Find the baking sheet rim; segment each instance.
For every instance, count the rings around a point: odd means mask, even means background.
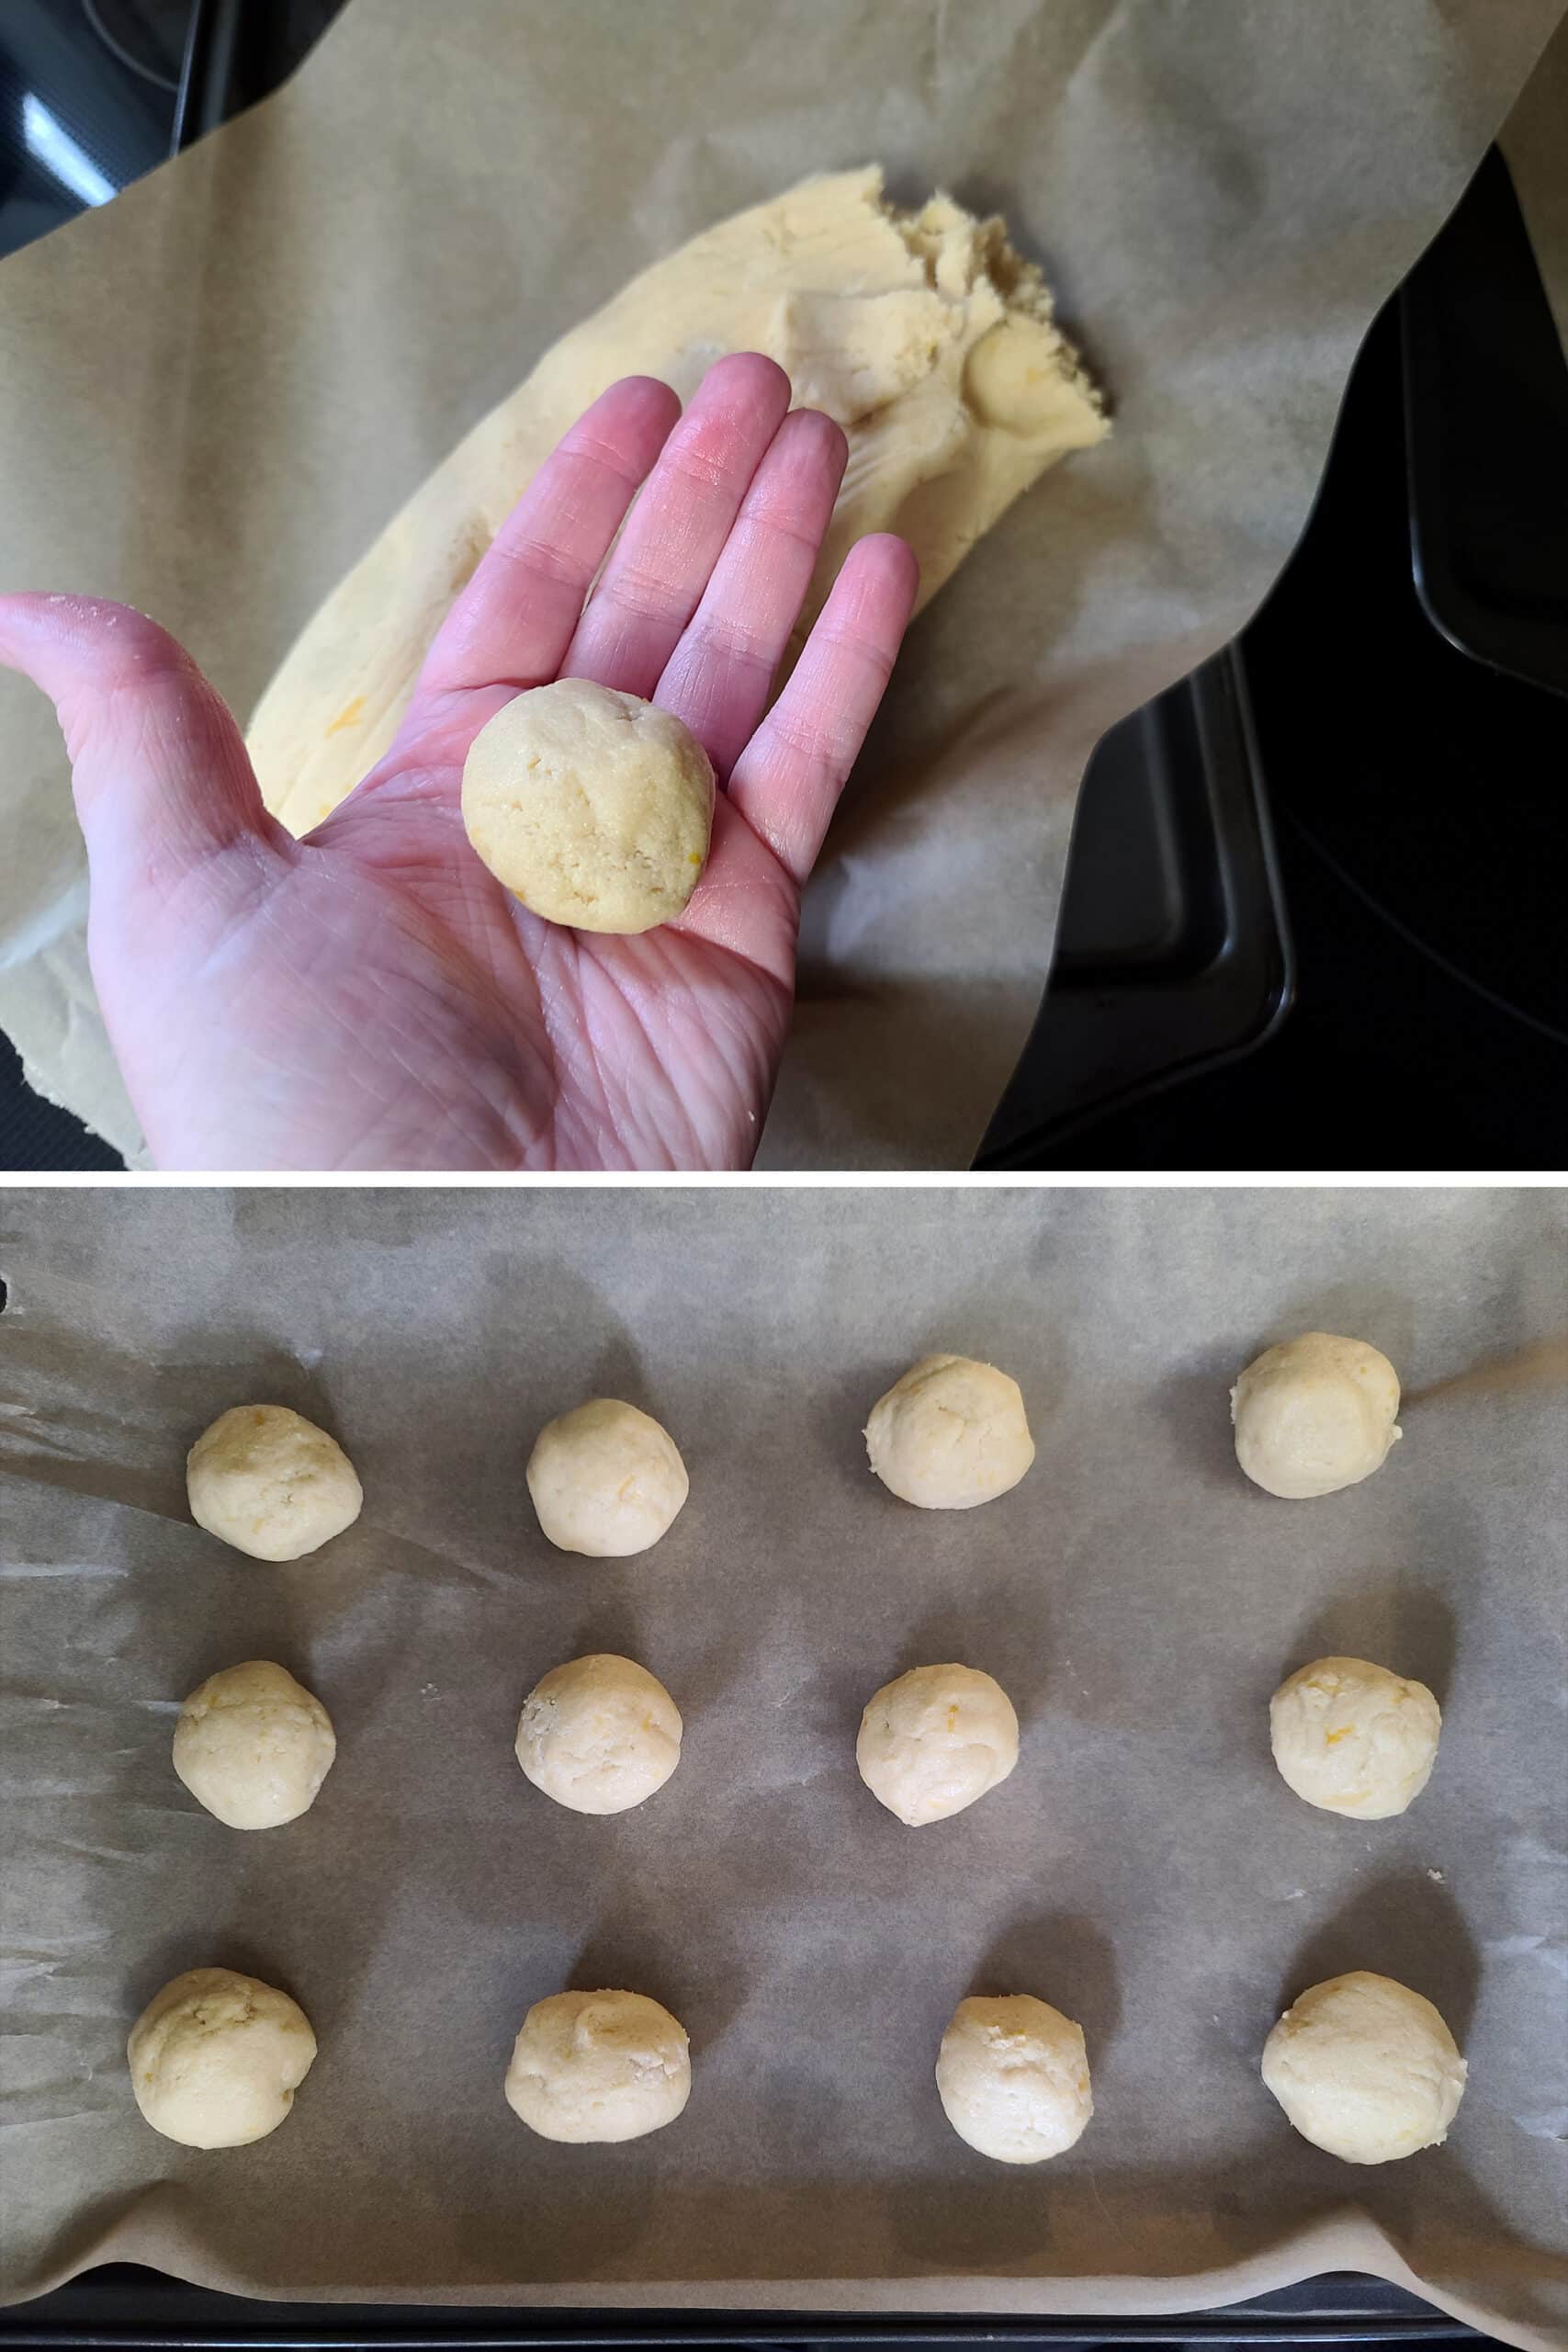
[[[1412,2292],[1454,2319],[1523,2352],[1560,2352],[1552,2330],[1508,2320],[1413,2271],[1382,2225],[1353,2203],[1223,2268],[1162,2280],[1108,2274],[1025,2278],[955,2274],[870,2278],[540,2282],[515,2288],[470,2284],[450,2288],[406,2288],[394,2298],[352,2287],[315,2290],[309,2298],[247,2284],[244,2296],[258,2302],[516,2308],[527,2310],[709,2310],[718,2312],[855,2312],[895,2327],[905,2315],[972,2315],[1019,2320],[1149,2316],[1222,2309],[1334,2272],[1360,2272]],[[138,2263],[199,2290],[234,2294],[228,2274],[147,2242],[148,2206],[164,2201],[173,2185],[156,2184],[138,2194],[134,2207],[93,2242],[7,2299],[13,2306],[34,2301],[105,2263]],[[897,2306],[863,2300],[866,2289],[903,2294]],[[163,2234],[153,2215],[152,2237]]]

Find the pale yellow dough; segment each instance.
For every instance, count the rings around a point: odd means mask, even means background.
[[[1315,1806],[1359,1819],[1381,1819],[1402,1814],[1426,1786],[1437,1757],[1441,1719],[1438,1703],[1428,1687],[1364,1659],[1329,1656],[1311,1662],[1289,1677],[1270,1700],[1271,1748],[1280,1773],[1296,1794]]]
[[[460,806],[470,842],[487,867],[530,910],[565,927],[623,935],[643,933],[683,911],[707,859],[714,800],[714,771],[705,751],[679,718],[642,699],[583,679],[563,679],[519,695],[479,731],[465,760]]]
[[[327,1432],[289,1408],[266,1404],[233,1407],[204,1431],[187,1455],[187,1496],[197,1524],[251,1556],[270,1561],[294,1560],[312,1553],[355,1521],[363,1503],[362,1488],[348,1457]]]
[[[268,807],[299,834],[328,814],[388,748],[424,653],[443,616],[547,453],[589,402],[622,374],[651,373],[688,400],[712,360],[733,350],[761,349],[790,372],[795,403],[824,408],[849,434],[849,465],[806,605],[810,619],[854,538],[895,528],[914,545],[924,605],[1012,501],[1063,455],[1100,441],[1108,429],[1100,398],[1053,320],[1052,300],[1037,268],[1013,252],[1000,220],[979,221],[942,194],[912,212],[886,204],[877,165],[810,179],[715,226],[651,266],[545,355],[521,387],[480,422],[423,485],[308,623],[257,705],[248,739]]]
[[[291,1996],[255,1979],[220,1966],[190,1971],[165,1984],[139,2018],[129,2038],[128,2055],[134,2095],[144,2120],[165,2137],[189,2146],[208,2149],[249,2144],[276,2130],[290,2111],[293,2095],[315,2058],[317,2044],[308,2018]]]
[[[592,1398],[551,1421],[540,1431],[525,1469],[526,1481],[543,1534],[558,1548],[591,1557],[627,1557],[652,1547],[667,1532],[687,1499],[689,1482],[682,1459],[671,1435],[650,1416],[621,1399]]]
[[[685,2108],[692,2083],[688,2039],[678,2020],[656,2000],[625,1990],[560,1993],[539,2002],[528,2011],[515,2042],[505,2080],[505,2097],[519,2119],[544,2138],[570,2143],[616,2143],[645,2135],[673,2121]]]
[[[864,1432],[871,1468],[892,1493],[923,1509],[970,1510],[1015,1487],[1031,1466],[1035,1453],[1021,1390],[1010,1374],[982,1362],[940,1353],[917,1362],[873,1407]]]
[[[957,2134],[979,2153],[1003,2163],[1026,2164],[1052,2158],[1076,2143],[1093,2114],[1093,2103],[1082,2029],[1049,2004],[1027,1994],[991,1997],[970,1997],[961,2003],[942,2037],[935,2076],[943,2110]]]
[[[1019,1724],[1010,1700],[991,1676],[960,1664],[951,1663],[913,1668],[877,1691],[864,1709],[856,1747],[857,1767],[870,1792],[907,1826],[921,1826],[950,1817],[970,1806],[1010,1775],[1019,1758]]]
[[[279,1664],[254,1659],[222,1670],[207,1679],[184,1702],[174,1735],[173,1761],[177,1777],[208,1811],[228,1826],[250,1831],[285,1825],[304,1814],[311,1806],[335,1758],[335,1735],[322,1703]]]
[[[1368,2165],[1398,2159],[1441,2143],[1462,2098],[1468,2068],[1434,2004],[1398,1982],[1370,1972],[1357,1971],[1315,1984],[1301,1995],[1272,2029],[1263,2052],[1262,2077],[1294,2128],[1314,2144],[1347,2162]]]
[[[683,1720],[667,1689],[646,1668],[619,1655],[591,1653],[547,1672],[524,1702],[514,1748],[524,1775],[536,1787],[569,1810],[600,1815],[620,1813],[642,1804],[671,1778],[679,1761]]]
[[[1357,1340],[1313,1330],[1269,1348],[1245,1368],[1230,1394],[1236,1457],[1246,1475],[1267,1492],[1284,1498],[1319,1498],[1359,1483],[1379,1469],[1402,1433],[1396,1422],[1401,1387],[1393,1365],[1373,1345]]]

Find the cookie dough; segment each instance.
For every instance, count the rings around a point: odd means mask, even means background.
[[[460,806],[468,839],[484,864],[525,908],[556,923],[594,933],[636,934],[679,916],[691,898],[707,857],[715,795],[714,770],[702,746],[680,719],[633,695],[574,677],[521,693],[479,731],[465,762]]]
[[[505,2080],[505,2098],[523,2121],[544,2138],[570,2143],[614,2143],[642,2136],[674,2121],[688,2102],[691,2076],[688,2037],[677,2019],[657,2001],[634,1992],[560,1992],[530,2008],[516,2040]]]
[[[925,1509],[968,1509],[990,1500],[1017,1486],[1031,1465],[1035,1453],[1019,1385],[1011,1377],[989,1364],[950,1354],[934,1354],[917,1363],[874,1405],[864,1433],[872,1470],[897,1497]]]
[[[1262,2078],[1295,2129],[1314,2144],[1348,2162],[1367,2165],[1391,2161],[1442,2143],[1464,2092],[1467,2068],[1442,2018],[1432,2003],[1393,1979],[1359,1970],[1318,1984],[1301,1996],[1269,2032],[1262,2058]]]
[[[165,1985],[139,2018],[129,2037],[128,2054],[134,2095],[144,2120],[164,2136],[190,2147],[212,2148],[245,2145],[272,2132],[288,2115],[296,2089],[312,2064],[318,2044],[304,2012],[288,1995],[252,1977],[219,1966],[188,1971]]]
[[[203,1433],[187,1456],[187,1491],[192,1516],[202,1528],[254,1558],[287,1562],[312,1553],[355,1521],[363,1504],[362,1489],[350,1461],[332,1437],[293,1410],[274,1405],[249,1405],[231,1408]]]
[[[312,1805],[335,1756],[335,1736],[325,1707],[280,1665],[260,1660],[242,1663],[210,1676],[184,1702],[174,1735],[173,1761],[177,1777],[206,1809],[229,1826],[245,1830],[269,1828],[296,1819]]]
[[[1029,1995],[964,1999],[943,2033],[935,2076],[943,2109],[957,2135],[983,2154],[1009,2164],[1029,2164],[1054,2157],[1076,2143],[1091,2118],[1093,2107],[1084,2037],[1080,2027],[1045,2002]]]
[[[1011,1702],[991,1676],[962,1665],[945,1664],[915,1668],[878,1690],[864,1710],[856,1746],[856,1763],[868,1790],[907,1826],[919,1826],[949,1817],[971,1805],[1011,1774],[1019,1756],[1019,1725]]]
[[[526,1468],[526,1480],[543,1533],[558,1548],[593,1557],[626,1557],[653,1546],[667,1532],[687,1498],[689,1481],[680,1453],[664,1429],[649,1415],[619,1400],[593,1398],[549,1422],[538,1436]]]
[[[1359,1482],[1376,1471],[1402,1433],[1396,1423],[1400,1396],[1399,1378],[1386,1357],[1367,1342],[1310,1331],[1266,1351],[1244,1370],[1230,1395],[1236,1456],[1247,1476],[1270,1494],[1291,1499],[1324,1496]]]
[[[620,375],[651,373],[688,401],[711,360],[734,350],[761,349],[790,372],[796,402],[824,408],[848,433],[850,462],[807,595],[803,622],[815,617],[851,544],[867,532],[898,530],[919,559],[922,606],[1015,498],[1067,452],[1099,442],[1108,429],[1100,401],[1054,322],[1052,300],[1037,268],[1013,251],[1000,220],[977,220],[944,195],[907,211],[884,201],[881,168],[869,165],[808,180],[705,231],[653,265],[545,355],[525,383],[468,434],[308,622],[254,711],[247,740],[267,805],[294,833],[305,833],[339,803],[388,748],[433,635],[515,501],[576,416]]]
[[[592,1815],[620,1813],[642,1804],[671,1778],[679,1760],[682,1731],[681,1713],[662,1683],[641,1665],[615,1654],[589,1654],[552,1669],[532,1690],[523,1705],[515,1743],[517,1760],[529,1781],[566,1808]]]
[[[1437,1756],[1441,1719],[1438,1702],[1427,1687],[1364,1659],[1333,1656],[1313,1661],[1286,1679],[1270,1701],[1271,1752],[1281,1775],[1295,1793],[1315,1806],[1363,1819],[1381,1819],[1403,1813],[1427,1782]]]

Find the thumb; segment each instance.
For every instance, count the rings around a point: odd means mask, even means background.
[[[72,764],[76,808],[93,866],[167,886],[217,852],[250,845],[260,855],[281,857],[288,838],[267,814],[236,722],[221,698],[174,638],[141,613],[111,602],[71,595],[0,595],[0,663],[27,674],[55,705]]]

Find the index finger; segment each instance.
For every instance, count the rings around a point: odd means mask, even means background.
[[[576,628],[586,594],[637,490],[680,414],[679,398],[668,385],[649,377],[629,377],[612,385],[570,429],[508,515],[433,641],[416,685],[411,714],[430,695],[505,683],[528,687],[555,677]]]

